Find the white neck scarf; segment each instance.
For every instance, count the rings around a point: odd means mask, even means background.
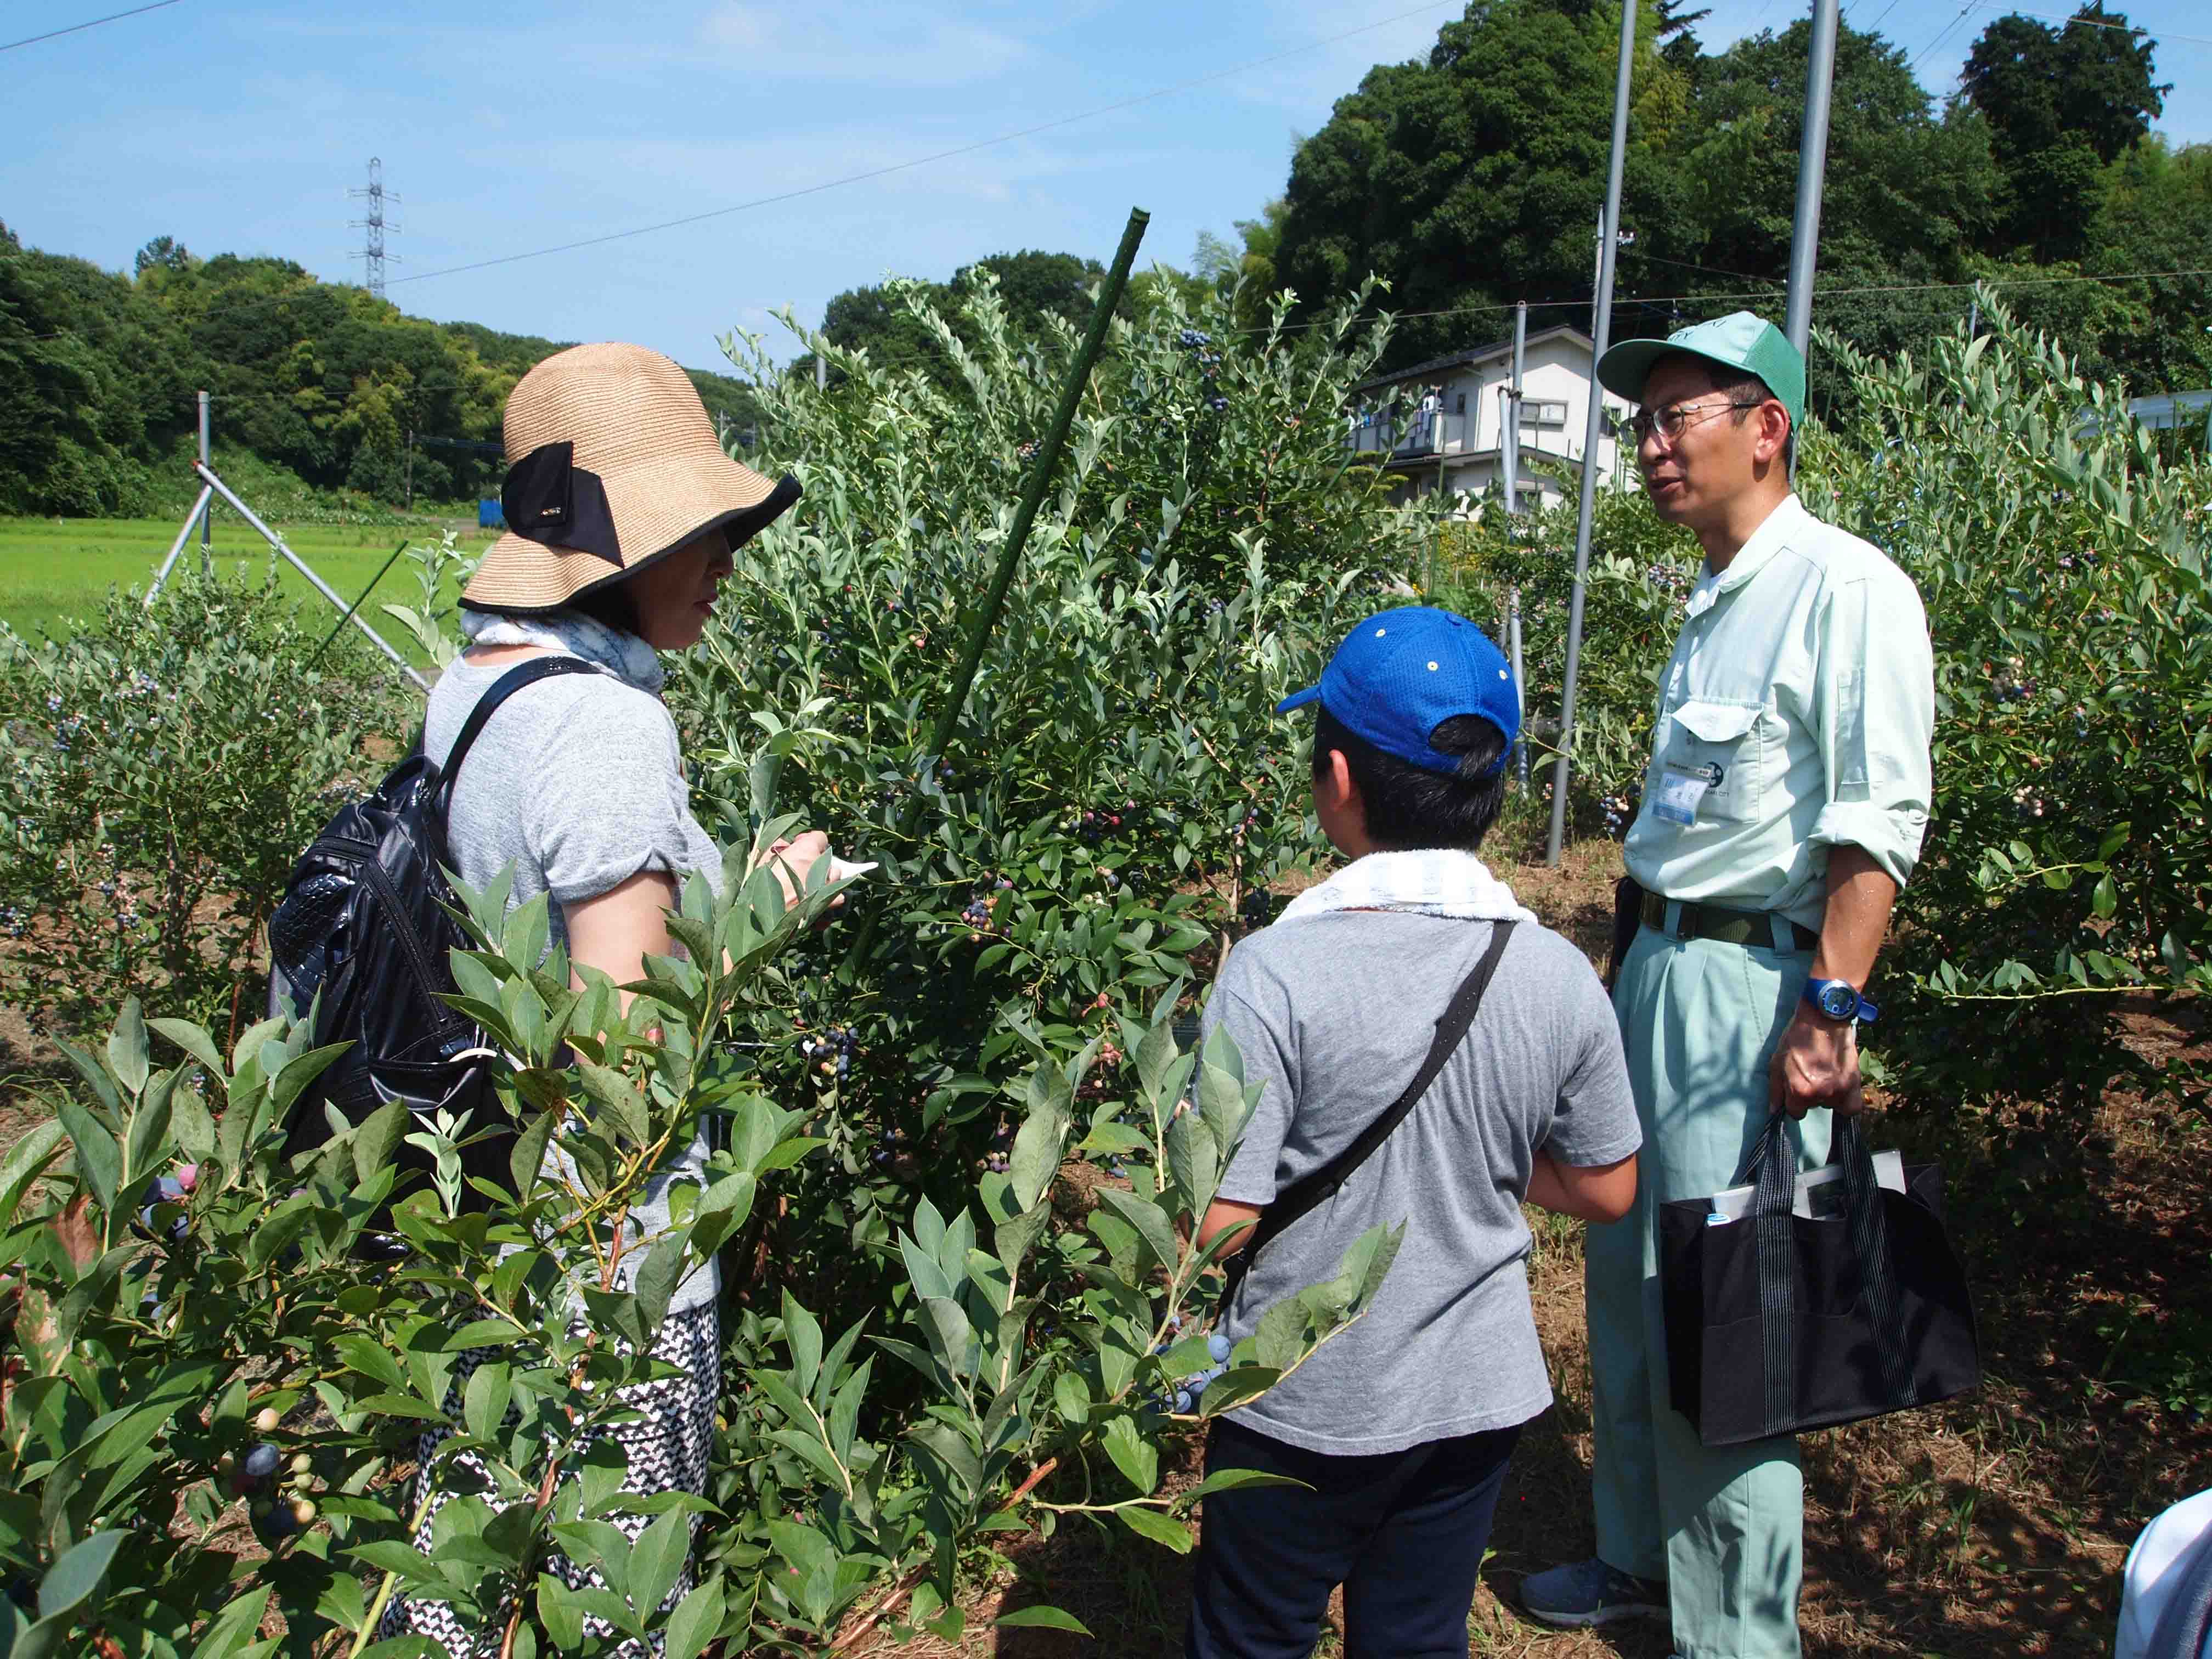
[[[460,611],[460,629],[472,644],[532,646],[555,650],[607,668],[627,684],[657,696],[660,693],[666,673],[653,649],[641,638],[612,628],[577,611],[565,610],[538,617],[515,617],[464,608]]]
[[[1534,915],[1517,902],[1509,885],[1495,878],[1475,854],[1454,849],[1377,852],[1359,859],[1294,898],[1278,919],[1276,926],[1346,910],[1393,910],[1469,920],[1536,921]]]

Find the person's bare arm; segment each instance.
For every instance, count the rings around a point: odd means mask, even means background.
[[[676,883],[665,873],[648,870],[632,876],[607,892],[564,906],[573,981],[580,990],[583,981],[572,969],[586,964],[608,974],[618,986],[643,978],[646,955],[674,955],[674,945],[666,927],[665,913],[678,905]],[[624,994],[620,1005],[626,1010],[631,998]]]
[[[1200,1225],[1198,1241],[1200,1249],[1206,1248],[1224,1231],[1245,1222],[1255,1222],[1261,1213],[1261,1207],[1231,1200],[1217,1199],[1210,1206]],[[1233,1255],[1245,1248],[1250,1241],[1252,1229],[1249,1228],[1223,1251],[1223,1255]]]
[[[1899,888],[1867,851],[1856,846],[1837,845],[1830,849],[1826,876],[1827,893],[1820,942],[1811,969],[1814,977],[1839,979],[1865,990],[1875,966]],[[1848,1115],[1865,1109],[1856,1052],[1855,1024],[1831,1020],[1801,1001],[1785,1030],[1770,1070],[1770,1109],[1799,1118],[1814,1107],[1826,1107]]]
[[[1619,1221],[1633,1207],[1637,1191],[1638,1165],[1636,1154],[1608,1164],[1585,1167],[1560,1163],[1546,1152],[1536,1152],[1525,1197],[1527,1203],[1598,1224]]]

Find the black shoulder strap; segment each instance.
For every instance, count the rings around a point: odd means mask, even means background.
[[[1328,1164],[1279,1192],[1261,1214],[1243,1249],[1228,1260],[1224,1268],[1227,1279],[1220,1306],[1228,1309],[1252,1261],[1276,1237],[1336,1193],[1352,1173],[1376,1151],[1422,1098],[1470,1028],[1511,935],[1515,922],[1501,920],[1493,924],[1492,939],[1482,957],[1459,988],[1437,1022],[1431,1048],[1414,1077],[1397,1099]]]
[[[441,798],[449,798],[453,781],[465,757],[491,717],[510,696],[544,679],[564,674],[605,672],[597,666],[575,657],[556,654],[531,659],[508,670],[483,693],[454,742],[440,771],[439,790]]]

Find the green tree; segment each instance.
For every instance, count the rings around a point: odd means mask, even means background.
[[[1474,0],[1462,18],[1445,24],[1426,59],[1374,68],[1293,157],[1275,271],[1309,312],[1349,291],[1371,270],[1390,283],[1390,306],[1405,319],[1392,337],[1392,361],[1411,362],[1464,343],[1479,309],[1517,299],[1589,294],[1593,232],[1607,168],[1618,13],[1591,0]],[[1633,86],[1639,109],[1679,102],[1680,75],[1653,52],[1661,21],[1656,6],[1645,0]],[[1632,131],[1627,195],[1650,217],[1680,210],[1642,121]]]
[[[2106,167],[2148,132],[2170,87],[2153,82],[2154,42],[2128,27],[2124,14],[2106,12],[2099,0],[2058,29],[2016,13],[1996,19],[1976,41],[1964,69],[1965,95],[1989,122],[2004,184],[2002,241],[2044,260],[2076,258],[2087,251]]]

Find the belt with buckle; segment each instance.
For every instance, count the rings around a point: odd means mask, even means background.
[[[1662,896],[1646,891],[1642,898],[1641,920],[1644,925],[1674,940],[1704,939],[1736,945],[1783,949],[1785,939],[1791,952],[1810,954],[1816,947],[1819,933],[1768,911],[1747,911],[1686,902],[1679,902],[1677,926],[1670,930],[1666,921],[1671,901]]]

